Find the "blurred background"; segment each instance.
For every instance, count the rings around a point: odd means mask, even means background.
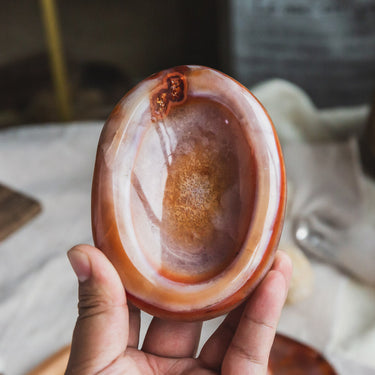
[[[176,65],[187,64],[207,65],[223,71],[249,86],[274,77],[286,79],[304,88],[318,106],[351,105],[369,102],[375,85],[374,4],[373,0],[347,1],[256,1],[234,0],[202,1],[127,1],[109,0],[104,3],[98,0],[88,2],[68,0],[57,2],[58,14],[50,22],[58,22],[61,40],[61,58],[65,66],[64,78],[69,91],[69,119],[90,119],[105,118],[113,106],[133,85],[154,72]],[[55,120],[59,120],[53,85],[47,40],[51,32],[44,20],[42,2],[22,0],[17,1],[5,0],[0,3],[1,34],[0,39],[0,126]]]
[[[280,245],[293,258],[294,268],[292,286],[280,323],[279,332],[316,349],[326,357],[340,375],[375,375],[375,128],[375,0],[192,0],[188,1],[68,0],[1,0],[0,5],[0,374],[26,374],[51,355],[69,344],[76,316],[77,284],[66,258],[66,250],[78,243],[92,243],[90,220],[91,182],[97,144],[103,123],[116,104],[127,91],[147,76],[172,66],[190,64],[204,65],[221,70],[248,87],[267,109],[276,127],[285,158],[288,181],[288,201],[285,227]],[[37,375],[62,373],[68,350],[61,352],[62,364],[49,372],[39,369],[29,374]],[[205,323],[202,343],[219,323],[219,319]],[[151,317],[143,314],[143,335]]]

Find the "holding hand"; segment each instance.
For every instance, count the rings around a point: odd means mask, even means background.
[[[116,270],[101,251],[88,245],[79,245],[69,251],[68,256],[79,281],[79,315],[74,332],[70,357],[66,375],[121,374],[137,375],[176,374],[193,375],[216,374],[263,375],[267,373],[268,359],[282,307],[286,297],[292,270],[291,261],[285,254],[278,252],[271,270],[247,301],[230,313],[202,348],[199,357],[195,357],[201,332],[202,322],[182,322],[166,321],[153,317],[141,350],[138,350],[140,323],[140,310],[127,303],[125,291]]]

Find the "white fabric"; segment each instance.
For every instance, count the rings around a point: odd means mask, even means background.
[[[3,370],[6,375],[21,374],[70,341],[73,326],[76,318],[77,288],[75,277],[66,258],[66,251],[74,244],[84,242],[92,243],[90,223],[90,187],[97,142],[100,132],[101,124],[78,124],[68,126],[46,125],[5,130],[0,133],[0,180],[11,187],[31,195],[42,203],[42,213],[28,224],[0,244],[0,361],[4,366]]]
[[[367,120],[369,110],[366,106],[333,109],[317,110],[307,95],[300,88],[281,80],[274,80],[260,85],[252,91],[269,112],[277,130],[285,155],[289,189],[286,222],[281,243],[287,244],[294,240],[295,219],[304,216],[315,219],[315,212],[323,212],[329,220],[339,219],[335,224],[345,227],[343,232],[324,227],[319,234],[326,234],[332,244],[322,248],[310,246],[310,250],[316,250],[315,254],[331,263],[338,264],[359,278],[366,280],[367,284],[363,284],[326,263],[312,259],[315,276],[315,289],[310,297],[294,305],[285,307],[278,330],[317,348],[332,360],[341,374],[375,374],[375,288],[368,285],[375,280],[375,233],[374,229],[375,217],[375,183],[364,176],[361,171],[355,141],[346,138],[358,135]],[[369,367],[365,369],[355,367],[357,362]],[[341,238],[345,233],[345,241]]]
[[[43,204],[42,213],[28,224],[0,244],[0,360],[1,370],[7,375],[21,375],[70,341],[77,313],[77,283],[66,257],[66,251],[73,245],[79,243],[92,243],[90,221],[90,204],[91,182],[97,144],[102,124],[93,122],[64,125],[46,125],[22,127],[0,131],[0,182],[33,196]],[[329,357],[342,375],[367,375],[375,373],[375,293],[373,289],[357,282],[328,265],[314,261],[314,269],[316,282],[314,292],[308,299],[284,309],[279,330],[314,346]],[[285,91],[285,82],[272,82],[258,93],[278,125],[282,126],[287,117],[281,117],[278,124],[277,106],[282,107],[282,100],[274,102],[272,98]],[[348,112],[353,121],[346,126],[350,130],[352,124],[362,122],[367,110],[361,107]],[[221,319],[204,323],[203,342]],[[142,336],[151,318],[143,314]],[[372,191],[373,186],[368,183],[368,189]],[[292,132],[294,124],[287,128]],[[297,90],[297,95],[305,95]]]

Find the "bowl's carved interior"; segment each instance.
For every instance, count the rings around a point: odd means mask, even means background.
[[[142,139],[132,173],[132,183],[133,189],[131,198],[135,229],[143,252],[160,272],[176,280],[187,282],[195,282],[212,277],[224,269],[235,257],[242,245],[250,224],[255,190],[255,164],[251,154],[251,147],[247,142],[240,125],[233,113],[220,103],[205,98],[193,97],[187,100],[183,106],[174,106],[166,116],[152,123]],[[151,148],[153,163],[148,163]]]

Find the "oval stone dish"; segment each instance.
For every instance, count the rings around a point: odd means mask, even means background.
[[[271,119],[256,98],[241,84],[221,72],[203,66],[179,66],[150,76],[130,91],[113,110],[103,128],[98,145],[92,191],[92,226],[95,245],[105,253],[119,273],[130,301],[148,313],[167,319],[184,320],[206,320],[228,312],[241,303],[255,288],[270,268],[282,229],[286,194],[286,182],[282,153]]]

